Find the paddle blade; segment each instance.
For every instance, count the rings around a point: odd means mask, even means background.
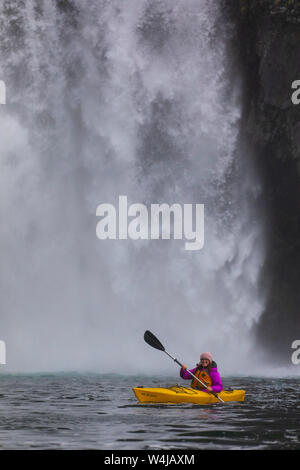
[[[165,349],[164,347],[154,334],[147,330],[144,335],[144,339],[148,344],[154,348],[159,349],[157,350],[165,351]]]

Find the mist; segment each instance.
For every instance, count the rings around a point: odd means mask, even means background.
[[[161,339],[169,351],[190,366],[194,366],[202,351],[210,351],[224,373],[242,373],[255,363],[256,348],[252,328],[264,309],[264,297],[258,285],[265,254],[263,225],[255,211],[255,201],[260,192],[260,182],[248,156],[243,153],[239,138],[241,111],[241,83],[238,76],[232,76],[229,59],[232,25],[223,19],[219,2],[205,1],[90,0],[83,5],[81,1],[0,1],[0,78],[6,84],[6,104],[0,107],[1,209],[1,338],[7,345],[7,365],[0,370],[19,372],[54,371],[91,371],[129,374],[178,372],[169,360],[143,342],[144,330],[149,329]],[[201,251],[185,251],[183,240],[99,240],[96,236],[96,207],[103,203],[118,204],[119,195],[126,195],[130,204],[205,204],[205,243]]]

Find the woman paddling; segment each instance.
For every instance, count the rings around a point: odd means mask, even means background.
[[[221,392],[223,388],[221,378],[219,373],[217,369],[217,364],[213,361],[212,354],[207,352],[201,354],[200,359],[200,363],[194,368],[189,371],[207,385],[206,390],[196,379],[192,378],[191,387],[197,389],[204,391],[217,393]],[[181,378],[186,380],[190,380],[191,376],[188,371],[186,366],[183,363],[180,373]]]

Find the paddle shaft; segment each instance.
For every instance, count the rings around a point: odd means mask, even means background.
[[[192,373],[189,370],[188,372],[189,374],[200,383],[203,387],[207,389],[207,385],[204,383]],[[163,351],[175,362],[182,368],[183,366],[180,362],[165,350]],[[212,392],[209,393],[212,393],[220,402],[224,403],[224,402],[216,393]]]

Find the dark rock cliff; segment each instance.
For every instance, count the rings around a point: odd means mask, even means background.
[[[300,0],[224,0],[224,11],[232,17],[236,28],[235,46],[244,80],[244,104],[242,126],[242,140],[250,151],[261,179],[263,191],[259,202],[265,213],[266,238],[267,254],[261,283],[267,294],[266,308],[256,328],[256,336],[259,343],[264,345],[264,349],[277,361],[291,364],[291,344],[294,339],[300,339],[300,105],[294,105],[291,100],[293,82],[300,79]]]

